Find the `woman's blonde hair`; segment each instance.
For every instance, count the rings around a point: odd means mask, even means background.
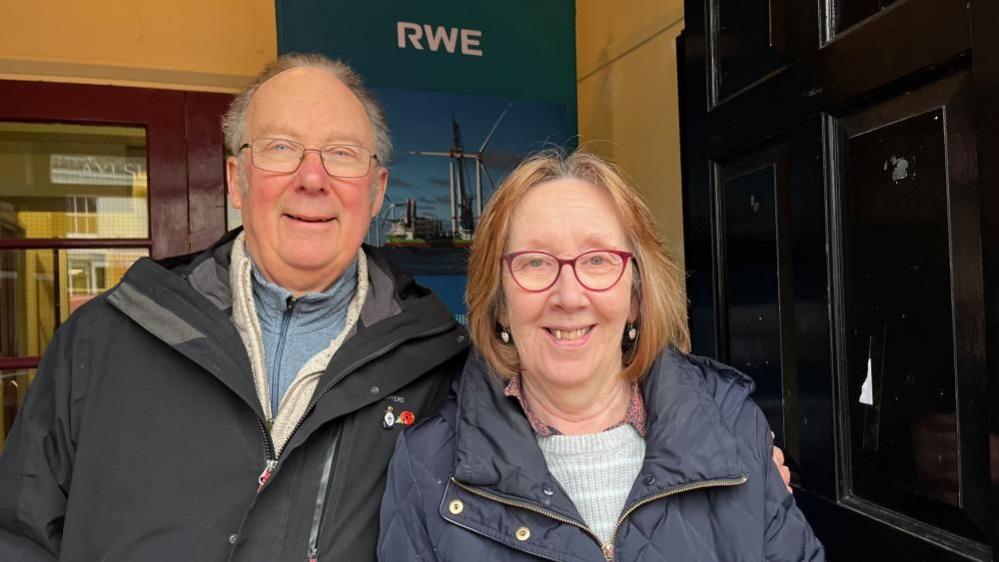
[[[466,295],[469,329],[472,340],[483,357],[501,376],[508,378],[520,371],[519,358],[514,345],[502,343],[497,336],[498,318],[503,306],[501,257],[506,251],[512,213],[527,191],[538,184],[561,179],[579,179],[607,191],[611,197],[626,235],[630,250],[634,255],[633,297],[638,316],[635,322],[639,335],[637,341],[624,355],[624,374],[630,380],[637,380],[647,372],[661,351],[671,344],[684,351],[689,350],[689,334],[686,318],[686,305],[680,269],[668,254],[651,212],[640,195],[625,179],[615,166],[592,154],[582,151],[567,154],[559,150],[548,150],[528,158],[508,175],[493,195],[479,222],[471,248]]]

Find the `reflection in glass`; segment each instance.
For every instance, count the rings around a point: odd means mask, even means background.
[[[948,222],[947,177],[942,111],[936,110],[847,138],[843,194],[845,331],[848,383],[845,406],[849,413],[851,472],[851,493],[929,523],[980,540],[975,530],[966,526],[960,512],[960,492]]]
[[[763,53],[771,46],[771,8],[769,0],[719,0],[717,12],[720,19],[717,34],[718,61],[723,72],[731,72]]]
[[[835,26],[837,34],[875,14],[896,2],[898,0],[838,0],[835,4]]]
[[[121,278],[131,264],[140,258],[148,255],[148,249],[72,249],[60,252],[60,260],[66,262],[64,281],[60,286],[65,288],[63,294],[66,299],[66,306],[61,306],[62,316],[61,320],[65,320],[73,312],[92,298],[113,287]]]
[[[141,128],[125,127],[0,122],[0,239],[49,238],[148,238],[148,216],[145,130]]]
[[[148,249],[90,249],[50,250],[0,250],[0,357],[30,357],[42,355],[56,328],[74,311],[95,296],[114,286],[133,262],[148,254]]]
[[[27,390],[35,375],[35,369],[15,370],[6,371],[0,370],[0,452],[2,452],[15,418],[23,403]]]
[[[57,273],[54,252],[50,250],[0,250],[0,356],[4,357],[41,355],[51,338],[58,323],[56,314],[57,306],[55,283]]]

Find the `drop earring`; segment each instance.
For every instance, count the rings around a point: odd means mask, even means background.
[[[509,331],[505,327],[501,327],[499,331],[499,336],[504,344],[510,344],[512,340],[512,337]]]
[[[629,341],[633,342],[637,339],[638,333],[638,329],[634,323],[629,322],[626,326],[626,334]]]

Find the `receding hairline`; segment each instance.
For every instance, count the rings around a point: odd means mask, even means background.
[[[259,84],[248,101],[243,117],[243,131],[245,136],[250,128],[250,123],[258,106],[257,102],[259,97],[275,87],[275,82],[282,78],[286,80],[295,78],[288,76],[289,73],[304,74],[315,74],[314,70],[331,78],[344,93],[348,94],[359,114],[364,116],[364,122],[366,123],[368,140],[373,146],[376,142],[376,135],[375,126],[360,97],[336,74],[328,69],[317,66],[298,66],[283,70]],[[283,133],[301,135],[301,131],[294,131],[290,123],[266,123],[258,133],[268,135],[282,135]],[[343,141],[360,144],[363,140],[351,134],[346,134],[336,138],[329,139],[339,142]],[[325,99],[325,104],[334,102]],[[370,146],[371,150],[377,148]]]

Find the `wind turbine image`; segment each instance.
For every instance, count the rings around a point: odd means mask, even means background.
[[[377,246],[383,245],[385,241],[385,236],[386,226],[393,225],[397,222],[396,211],[397,208],[406,208],[407,210],[414,205],[410,199],[403,203],[394,203],[390,196],[386,193],[381,211],[372,223],[367,239],[367,243]],[[409,219],[409,215],[407,213],[405,226],[411,226]]]
[[[481,214],[483,204],[482,175],[486,176],[493,190],[496,188],[495,183],[484,162],[484,152],[493,135],[513,104],[511,101],[501,113],[484,139],[478,150],[474,152],[465,151],[461,137],[461,128],[456,120],[452,117],[452,128],[453,144],[448,152],[411,151],[411,155],[420,156],[444,157],[449,159],[451,227],[455,239],[469,239],[475,227],[475,218]],[[472,213],[472,202],[466,192],[465,160],[474,160],[475,172],[475,214]]]

